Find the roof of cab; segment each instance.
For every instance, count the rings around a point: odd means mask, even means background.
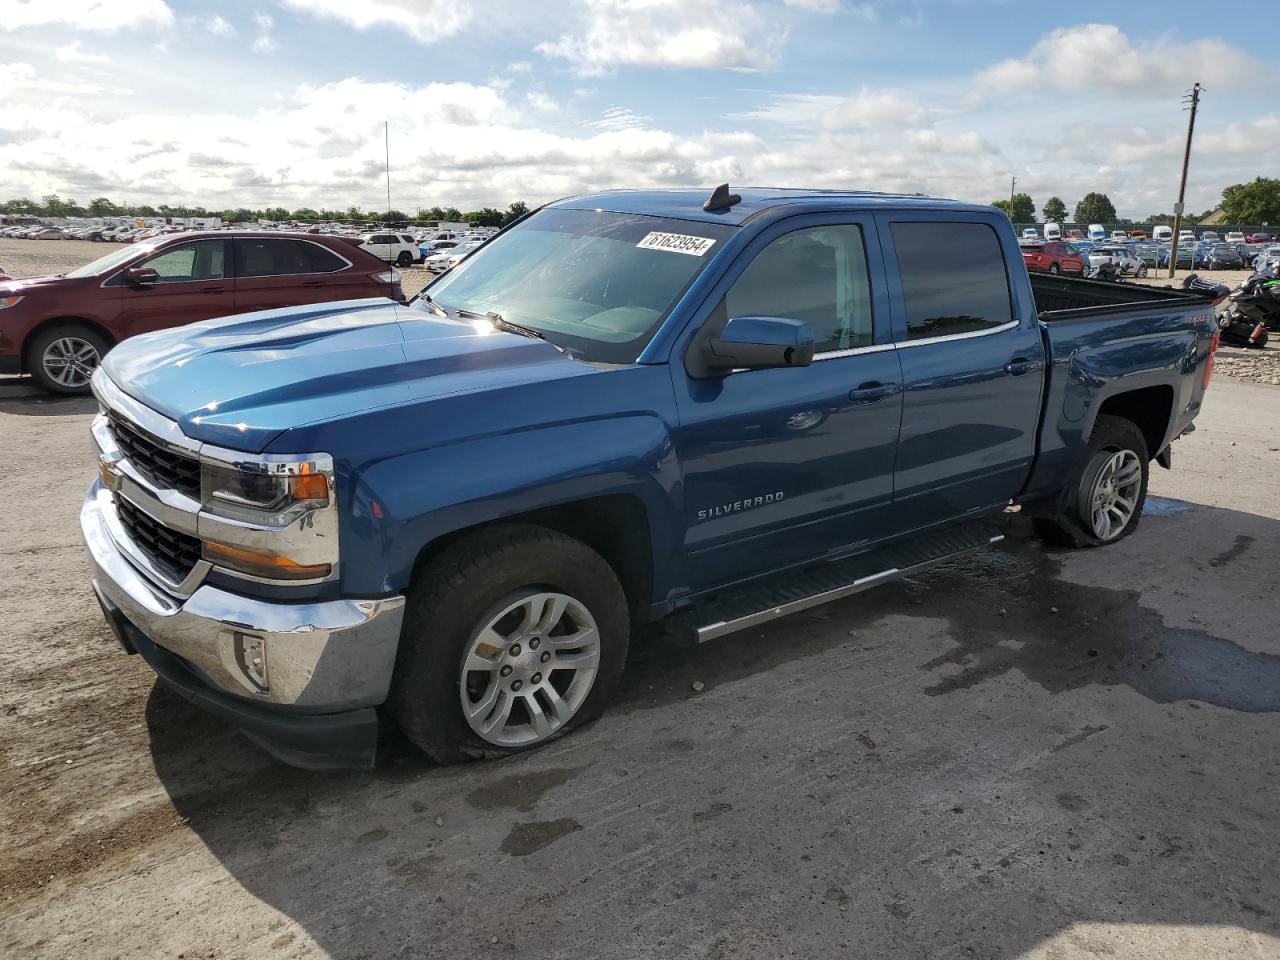
[[[548,206],[571,209],[595,209],[739,226],[759,214],[781,207],[822,209],[940,207],[963,209],[988,210],[984,206],[965,204],[959,201],[915,195],[859,191],[774,188],[731,188],[743,199],[729,208],[708,212],[703,210],[703,204],[711,194],[711,188],[685,188],[681,189],[655,189],[617,190],[571,197],[554,202]]]

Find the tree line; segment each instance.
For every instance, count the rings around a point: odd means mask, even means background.
[[[1280,223],[1280,179],[1258,177],[1250,183],[1233,185],[1225,188],[1220,205],[1225,222],[1236,224]],[[1095,223],[1115,223],[1121,221],[1110,198],[1105,193],[1089,192],[1075,205],[1073,218],[1069,221],[1080,224]],[[994,200],[993,205],[1001,209],[1016,223],[1032,223],[1037,221],[1034,201],[1028,193],[1017,193],[1009,200]],[[1068,206],[1061,198],[1054,196],[1046,200],[1041,210],[1043,222],[1068,222]],[[1217,208],[1212,208],[1200,214],[1184,213],[1182,220],[1187,226],[1194,226],[1213,215]],[[1151,224],[1172,224],[1175,220],[1173,213],[1158,213],[1136,222]]]
[[[118,204],[106,197],[99,197],[82,206],[73,199],[65,199],[56,194],[49,194],[36,201],[25,198],[11,199],[0,203],[0,214],[46,217],[103,217],[174,218],[217,217],[226,222],[251,222],[259,220],[278,222],[314,222],[345,221],[374,224],[441,221],[466,223],[477,226],[504,226],[525,215],[529,209],[524,201],[513,202],[504,210],[488,207],[471,211],[461,211],[455,207],[420,208],[414,215],[397,210],[365,212],[354,206],[343,209],[316,209],[305,207],[291,210],[283,207],[210,209],[200,206],[183,206],[135,204]]]
[[[48,217],[92,216],[171,217],[218,217],[227,222],[249,222],[258,220],[310,222],[343,221],[372,224],[439,221],[464,222],[478,226],[504,226],[529,212],[523,200],[510,204],[505,211],[490,207],[464,212],[455,207],[421,208],[413,215],[397,210],[364,212],[354,205],[345,209],[268,207],[263,209],[240,208],[217,210],[188,206],[117,204],[105,197],[97,197],[84,206],[51,193],[37,202],[24,197],[0,202],[0,214],[24,214]],[[1280,223],[1280,179],[1259,177],[1249,183],[1231,185],[1224,189],[1220,205],[1226,222],[1242,224]],[[1110,198],[1104,193],[1090,192],[1075,204],[1073,223],[1117,223],[1120,219]],[[1031,223],[1037,220],[1034,200],[1027,193],[1018,193],[1010,199],[992,202],[1016,223]],[[1055,195],[1043,203],[1042,220],[1061,223],[1068,220],[1068,206]],[[1142,223],[1173,224],[1173,213],[1150,214]],[[1198,215],[1184,213],[1183,222],[1192,227],[1216,212],[1212,209]]]

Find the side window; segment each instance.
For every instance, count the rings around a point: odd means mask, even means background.
[[[725,315],[729,318],[754,315],[792,318],[806,322],[814,333],[816,354],[872,345],[873,327],[869,277],[861,227],[854,225],[834,225],[798,230],[776,239],[754,258],[724,297]]]
[[[222,240],[209,240],[178,245],[164,250],[141,262],[138,266],[156,270],[160,283],[170,283],[222,279],[224,275],[224,244]]]
[[[334,253],[319,245],[304,241],[288,239],[258,238],[235,239],[238,276],[242,278],[262,277],[334,272],[348,265]]]
[[[900,222],[890,225],[900,273],[908,327],[908,339],[915,340],[938,336],[979,331],[1008,323],[1013,317],[1005,262],[996,231],[986,224],[951,222]]]
[[[413,238],[407,235],[400,235],[400,241],[406,244],[414,244]]]
[[[331,273],[339,271],[348,266],[348,262],[334,252],[319,244],[306,241],[296,241],[288,241],[295,247],[299,265],[303,268],[295,272],[308,273]]]

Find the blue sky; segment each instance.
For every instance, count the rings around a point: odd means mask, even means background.
[[[678,0],[267,0],[232,4],[183,0],[0,0],[0,197],[57,193],[83,201],[102,194],[118,201],[375,208],[383,204],[382,121],[392,122],[393,203],[398,207],[504,205],[519,198],[534,203],[585,190],[654,184],[707,185],[719,182],[917,191],[985,202],[1006,195],[1013,175],[1039,204],[1055,193],[1072,205],[1087,190],[1107,191],[1124,215],[1167,211],[1174,200],[1185,120],[1177,98],[1197,78],[1207,86],[1187,202],[1203,210],[1231,183],[1274,172],[1280,122],[1265,30],[1235,29],[1248,17],[1207,18],[1204,3],[1094,2],[1049,5],[995,0],[766,0],[754,3]]]

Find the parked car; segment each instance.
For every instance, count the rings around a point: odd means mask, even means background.
[[[1209,270],[1222,269],[1241,269],[1246,265],[1235,244],[1221,242],[1208,245],[1204,255],[1204,267]]]
[[[135,335],[228,315],[306,304],[375,297],[403,300],[399,274],[354,242],[335,237],[265,232],[181,233],[117,249],[99,259],[63,275],[0,283],[0,373],[29,372],[43,387],[58,393],[87,393],[93,371],[113,344]]]
[[[1160,246],[1152,243],[1139,243],[1130,248],[1132,254],[1149,270],[1158,266],[1159,262]]]
[[[1141,241],[1147,239],[1147,235],[1146,231],[1139,229],[1129,230],[1127,235],[1128,239]]]
[[[1055,222],[1050,221],[1043,224],[1043,233],[1045,241],[1057,241],[1062,239],[1062,234],[1061,225]]]
[[[1167,225],[1156,225],[1152,228],[1151,237],[1154,241],[1162,243],[1171,242],[1173,237],[1173,230],[1171,226]]]
[[[1272,262],[1280,262],[1280,245],[1268,245],[1261,250],[1253,259],[1250,265],[1255,272],[1264,269],[1266,265]]]
[[[422,260],[417,244],[409,234],[386,232],[368,234],[361,238],[360,244],[363,249],[387,263],[393,263],[403,267]]]
[[[1129,247],[1117,244],[1096,246],[1089,254],[1089,265],[1092,270],[1106,265],[1115,269],[1116,275],[1146,277],[1148,270],[1147,266],[1134,253]]]
[[[1207,246],[1192,241],[1184,243],[1180,241],[1178,251],[1176,269],[1199,269],[1205,267]],[[1160,267],[1168,267],[1171,259],[1171,248],[1162,248],[1160,255]]]
[[[422,242],[419,247],[419,251],[421,262],[425,265],[427,258],[434,254],[452,249],[458,245],[459,241],[450,239],[445,240],[431,240]]]
[[[1274,239],[1272,235],[1264,232],[1256,232],[1246,237],[1247,242],[1254,243],[1267,243]]]
[[[1040,235],[1036,228],[1030,227],[1022,229],[1021,236],[1024,239],[1035,240],[1040,239]]]
[[[1209,230],[1201,231],[1198,240],[1203,243],[1215,243],[1221,240],[1219,233],[1217,231]]]
[[[1076,241],[1085,239],[1085,235],[1083,231],[1077,228],[1073,228],[1066,231],[1065,238],[1070,241]]]
[[[918,197],[758,190],[733,194],[635,190],[578,197],[544,206],[433,283],[411,304],[337,304],[213,322],[132,339],[111,352],[93,382],[103,412],[91,425],[99,465],[80,514],[94,588],[114,634],[183,696],[239,726],[286,761],[311,767],[373,764],[380,723],[391,722],[437,762],[506,755],[547,743],[602,712],[620,683],[629,651],[652,625],[678,612],[687,634],[707,641],[904,576],[1002,537],[987,521],[1015,503],[1043,538],[1077,547],[1113,544],[1136,530],[1153,461],[1170,466],[1169,444],[1191,428],[1209,383],[1217,331],[1207,298],[1138,284],[1118,288],[1009,268],[1020,254],[1009,220],[997,209]]]
[[[1096,242],[1106,240],[1106,232],[1104,227],[1100,224],[1090,224],[1087,229],[1088,235],[1088,239]]]
[[[1074,244],[1063,241],[1052,242],[1023,240],[1019,244],[1027,270],[1056,274],[1061,273],[1078,276],[1083,275],[1088,269],[1085,257]]]
[[[450,248],[439,250],[426,258],[423,263],[427,270],[438,273],[448,271],[470,253],[482,245],[486,241],[480,240],[470,240],[461,242]]]
[[[1224,242],[1232,244],[1245,243],[1245,234],[1240,231],[1231,231],[1225,234]]]

